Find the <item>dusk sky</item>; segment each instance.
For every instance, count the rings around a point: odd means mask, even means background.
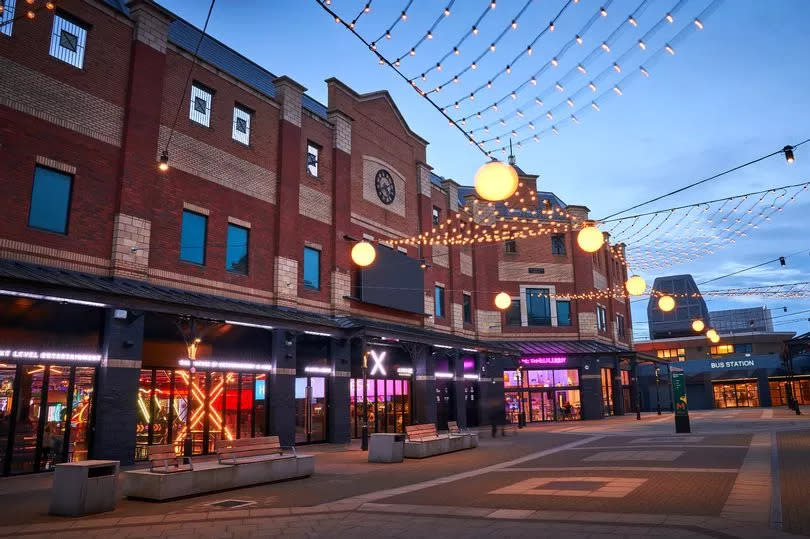
[[[650,37],[647,50],[635,47],[640,37],[677,4],[677,0],[647,0],[634,28],[628,24],[609,54],[596,55],[586,75],[572,80],[565,94],[549,95],[544,107],[525,108],[525,118],[511,117],[504,128],[497,121],[552,84],[580,62],[640,5],[642,0],[582,0],[568,7],[555,25],[511,71],[477,94],[474,103],[464,99],[527,46],[566,3],[562,0],[530,1],[515,30],[510,29],[493,53],[487,53],[478,66],[434,97],[441,106],[460,100],[460,110],[447,109],[454,118],[483,108],[525,81],[551,59],[604,4],[608,17],[599,17],[585,35],[585,43],[560,55],[558,71],[547,70],[515,100],[468,123],[468,129],[490,125],[491,136],[506,132],[538,116],[621,57],[623,72],[600,83],[596,96],[642,64],[649,69],[650,78],[636,77],[620,97],[612,95],[599,102],[600,111],[583,113],[579,125],[562,118],[536,120],[538,130],[558,126],[559,136],[541,134],[541,143],[528,143],[515,155],[522,170],[540,175],[538,189],[552,191],[566,203],[587,205],[596,219],[810,137],[810,76],[806,57],[810,47],[810,6],[806,0],[725,0],[705,19],[703,31],[694,28],[682,39],[672,39],[710,4],[711,0],[684,0],[673,22]],[[214,7],[208,33],[277,75],[287,75],[308,88],[308,94],[326,104],[326,78],[336,77],[360,93],[384,89],[390,92],[412,129],[430,142],[427,159],[437,173],[468,186],[485,157],[389,67],[378,65],[376,57],[342,25],[337,25],[315,0],[219,0]],[[807,224],[810,192],[805,191],[794,204],[735,244],[702,259],[643,274],[649,284],[656,275],[691,273],[698,282],[792,253],[785,268],[776,263],[707,285],[706,289],[810,281],[810,241]],[[809,143],[796,151],[796,162],[789,166],[780,155],[644,208],[645,212],[810,180],[810,147]],[[417,50],[417,54],[402,61],[402,71],[416,77],[458,42],[486,7],[490,0],[456,0],[449,15]],[[431,89],[471,63],[514,19],[527,0],[498,0],[496,9],[482,20],[479,35],[466,39],[458,57],[449,57],[441,73],[432,70],[423,86]],[[392,59],[411,48],[451,0],[414,0],[406,21],[397,23],[390,40],[380,40],[379,52]],[[810,329],[810,300],[747,298],[709,300],[709,310],[766,305],[773,309],[775,330],[804,333]],[[408,0],[375,0],[370,13],[360,17],[356,30],[370,42],[382,35],[406,5]],[[202,0],[159,0],[162,5],[201,28],[209,2]],[[333,0],[330,7],[350,20],[360,12],[366,0]],[[647,338],[645,301],[633,304],[635,339]],[[661,54],[648,64],[650,55],[672,40],[676,55]],[[532,134],[526,128],[519,130],[518,140]],[[590,103],[591,95],[571,111]]]

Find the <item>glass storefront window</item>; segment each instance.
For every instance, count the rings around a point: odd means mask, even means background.
[[[785,377],[781,379],[769,379],[769,387],[771,398],[772,406],[784,406],[788,405],[788,391],[787,386],[789,383]],[[800,405],[806,405],[810,404],[810,378],[804,378],[796,377],[793,382],[792,388],[791,392]]]
[[[603,408],[603,416],[614,415],[613,390],[613,369],[607,368],[601,368],[601,375],[602,396]]]
[[[405,379],[367,379],[367,391],[368,413],[367,417],[369,433],[382,432],[404,432],[404,427],[411,424],[411,408],[409,380]],[[361,436],[364,413],[364,404],[363,383],[362,379],[350,379],[350,417],[351,435],[356,438]]]
[[[7,456],[6,454],[11,426],[12,421],[11,414],[14,396],[14,383],[16,375],[16,365],[0,364],[0,475],[5,468]]]
[[[565,386],[579,386],[579,371],[576,369],[569,369],[561,370],[559,369],[554,371],[554,385],[558,387]]]
[[[553,386],[553,379],[554,375],[552,370],[529,370],[524,372],[528,382],[528,387],[549,387]]]
[[[10,472],[14,474],[37,471],[35,465],[40,437],[39,426],[43,386],[46,367],[34,365],[22,365],[19,386],[19,399],[15,421],[15,430]]]
[[[715,408],[759,407],[759,395],[756,381],[749,382],[713,383],[713,389],[715,404]]]
[[[504,387],[520,387],[520,381],[518,371],[512,370],[506,371],[505,369],[504,374]]]

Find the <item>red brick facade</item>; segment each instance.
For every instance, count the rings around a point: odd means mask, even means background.
[[[411,131],[387,91],[361,95],[334,79],[329,78],[327,112],[321,115],[301,105],[302,88],[292,80],[263,72],[276,90],[272,95],[200,58],[190,78],[213,91],[209,128],[189,120],[189,90],[185,85],[193,57],[167,35],[174,16],[150,2],[133,2],[126,15],[100,1],[61,0],[58,8],[89,26],[83,69],[76,68],[48,55],[53,12],[43,11],[33,20],[16,21],[10,37],[0,34],[0,70],[15,76],[0,76],[0,177],[3,187],[3,210],[0,214],[0,257],[102,274],[140,279],[169,286],[328,314],[349,314],[426,327],[474,338],[569,339],[585,338],[630,345],[632,336],[629,304],[621,300],[571,300],[571,326],[507,326],[492,302],[498,290],[519,298],[522,288],[548,288],[557,293],[586,293],[624,283],[627,270],[603,248],[593,256],[578,249],[574,233],[565,234],[565,254],[552,254],[549,236],[517,241],[517,253],[505,253],[502,244],[470,247],[407,247],[407,255],[425,260],[425,317],[362,304],[347,298],[354,268],[348,255],[352,245],[344,236],[382,241],[409,237],[431,229],[434,206],[445,220],[458,212],[458,186],[470,180],[431,182],[426,152],[428,142]],[[67,235],[33,230],[27,226],[34,168],[39,158],[75,170]],[[180,261],[179,250],[182,211],[187,206],[208,215],[205,265]],[[250,227],[248,275],[225,270],[226,228],[230,221]],[[390,172],[397,188],[396,200],[387,207],[370,195],[369,173],[382,167]],[[320,290],[303,287],[303,247],[321,249]],[[233,111],[236,105],[252,110],[249,146],[232,139]],[[320,148],[317,177],[307,173],[306,154],[310,142]],[[156,165],[173,125],[169,171],[161,174]],[[445,317],[432,317],[436,285],[445,287]],[[607,329],[599,332],[596,323],[597,302],[607,309]],[[472,297],[472,323],[463,322],[464,293]],[[624,316],[624,336],[617,335],[617,315]],[[534,190],[536,177],[521,177]],[[529,268],[543,268],[544,274],[530,273]]]

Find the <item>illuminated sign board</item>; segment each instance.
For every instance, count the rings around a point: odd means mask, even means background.
[[[755,367],[755,361],[751,359],[745,360],[734,360],[720,361],[716,362],[712,361],[710,365],[712,369],[721,369],[738,368]]]
[[[71,362],[82,362],[97,363],[101,361],[101,354],[74,353],[66,352],[44,351],[40,352],[27,350],[22,350],[0,349],[0,358],[6,358],[22,360],[68,361]]]
[[[522,357],[520,360],[521,365],[529,366],[544,365],[552,365],[565,364],[567,360],[567,356],[530,356],[526,357]]]
[[[211,369],[238,370],[265,371],[273,371],[273,364],[230,361],[200,360],[195,360],[192,365],[196,368]],[[188,359],[179,359],[179,365],[185,367],[191,367],[193,362]]]

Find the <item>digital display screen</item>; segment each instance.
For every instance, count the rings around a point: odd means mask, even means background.
[[[359,271],[358,289],[355,294],[362,302],[414,313],[424,314],[424,272],[418,259],[412,258],[401,252],[380,245],[376,247],[377,255],[373,265]]]

